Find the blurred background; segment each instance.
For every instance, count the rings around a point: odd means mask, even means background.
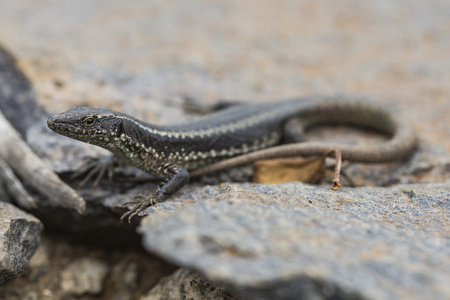
[[[185,97],[211,103],[222,99],[257,102],[315,94],[346,94],[366,96],[382,103],[393,104],[411,119],[428,145],[444,144],[444,148],[450,149],[449,129],[450,99],[450,2],[443,0],[360,1],[356,0],[331,1],[292,0],[224,1],[151,1],[127,2],[114,0],[94,1],[84,0],[62,1],[42,0],[29,2],[0,0],[0,42],[14,53],[37,89],[39,101],[52,113],[64,110],[70,106],[84,104],[111,107],[155,123],[173,123],[184,117],[181,105]]]

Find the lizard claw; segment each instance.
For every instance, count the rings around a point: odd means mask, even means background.
[[[126,219],[128,219],[128,223],[131,223],[132,218],[137,215],[143,211],[147,208],[157,203],[156,199],[155,199],[154,195],[145,196],[141,194],[135,196],[135,200],[127,201],[121,205],[123,207],[129,204],[137,204],[137,206],[133,208],[132,208],[121,216],[120,221],[122,222]]]
[[[131,223],[132,218],[139,213],[142,209],[136,210],[137,209],[132,209],[122,215],[120,219],[120,221],[123,223],[128,217],[128,223]]]

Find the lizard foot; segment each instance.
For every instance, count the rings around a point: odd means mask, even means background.
[[[124,207],[129,204],[136,204],[136,206],[132,208],[121,216],[120,221],[122,222],[126,219],[128,219],[128,223],[131,223],[132,218],[149,207],[154,205],[158,202],[155,196],[156,195],[148,195],[138,194],[140,195],[136,195],[134,200],[127,201],[121,205]]]

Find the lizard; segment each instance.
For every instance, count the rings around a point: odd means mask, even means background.
[[[50,116],[47,122],[49,128],[59,134],[107,149],[128,164],[163,179],[162,183],[154,193],[146,196],[136,196],[135,201],[129,201],[123,204],[138,204],[121,216],[121,221],[127,218],[129,222],[135,216],[149,207],[165,200],[186,185],[190,177],[256,161],[263,158],[271,158],[320,155],[331,149],[339,149],[342,154],[342,159],[361,162],[384,162],[404,158],[415,148],[417,141],[412,125],[390,109],[373,102],[360,99],[348,99],[341,96],[293,98],[281,101],[237,105],[201,118],[169,126],[150,124],[139,120],[126,114],[104,108],[84,106],[73,107],[62,113]],[[318,141],[278,145],[288,130],[287,123],[294,118],[300,121],[304,128],[320,124],[346,124],[372,129],[389,136],[388,140],[375,146],[359,145],[349,145]]]

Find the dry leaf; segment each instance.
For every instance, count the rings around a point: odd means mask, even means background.
[[[262,160],[255,162],[253,170],[253,182],[258,183],[263,183],[272,184],[293,181],[297,181],[314,184],[319,182],[325,175],[326,167],[325,158],[334,152],[336,158],[335,175],[331,189],[337,190],[343,187],[340,183],[341,155],[339,149],[331,149],[324,153],[321,157],[309,158],[300,157],[296,158],[285,158]]]
[[[294,181],[299,181],[309,183],[317,183],[324,177],[326,168],[325,163],[325,157],[311,158],[306,158],[300,157],[298,158],[285,158],[265,160],[258,161],[254,164],[253,181],[256,183],[266,183],[270,184]]]

